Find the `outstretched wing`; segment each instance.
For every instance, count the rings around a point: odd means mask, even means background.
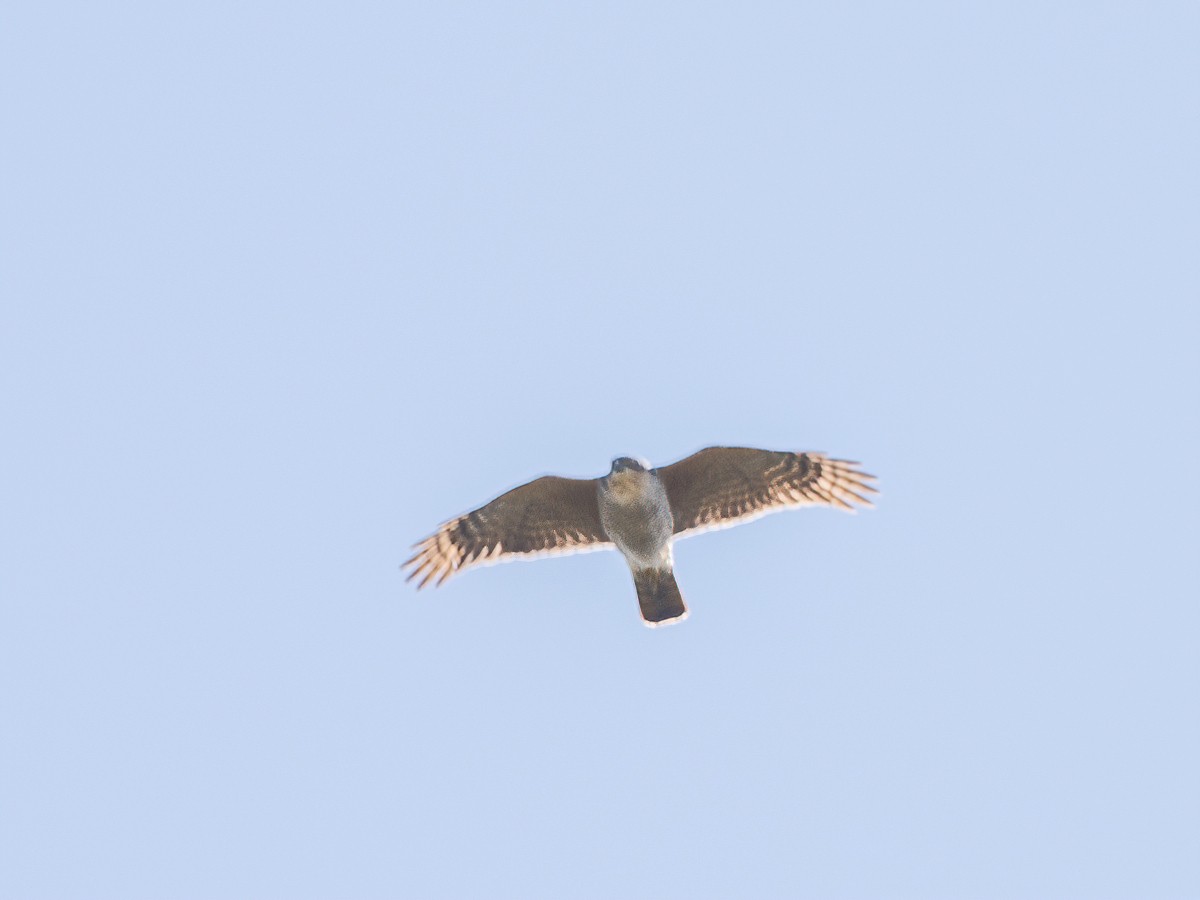
[[[674,530],[676,535],[736,524],[791,507],[818,504],[854,511],[854,503],[872,505],[865,493],[878,493],[867,482],[875,478],[857,469],[858,463],[830,458],[820,453],[777,452],[750,448],[712,447],[700,451],[680,461],[657,470],[666,490],[674,519]]]
[[[599,481],[544,476],[501,495],[483,507],[446,522],[432,535],[415,545],[416,553],[403,564],[408,571],[408,580],[418,579],[418,590],[433,580],[435,587],[463,569],[512,557],[570,553],[611,547],[600,521],[597,493]]]

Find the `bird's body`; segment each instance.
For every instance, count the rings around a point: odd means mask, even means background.
[[[639,466],[616,468],[609,475],[599,480],[598,495],[600,518],[605,533],[627,560],[632,568],[650,568],[670,564],[670,544],[673,533],[673,520],[666,490],[655,472]]]
[[[777,452],[747,448],[712,447],[664,468],[652,469],[634,458],[616,458],[608,475],[597,479],[570,479],[547,475],[507,492],[484,506],[448,522],[415,547],[417,552],[405,564],[421,588],[431,581],[438,584],[468,566],[512,558],[610,548],[621,551],[634,577],[643,619],[647,625],[660,625],[686,617],[687,611],[673,574],[672,540],[699,531],[736,524],[785,508],[813,504],[834,506],[853,512],[853,503],[872,505],[862,492],[876,492],[867,482],[874,478],[856,469],[857,464],[814,453]]]
[[[624,556],[632,572],[644,621],[656,625],[686,617],[687,610],[674,578],[671,546],[673,535],[673,518],[666,490],[657,473],[635,460],[622,458],[615,461],[609,475],[599,480],[598,499],[601,523],[606,535]]]

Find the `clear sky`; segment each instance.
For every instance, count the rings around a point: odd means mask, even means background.
[[[1200,434],[1200,7],[1193,3],[795,4],[237,2],[23,3],[5,10],[0,31],[4,131],[0,203],[0,387],[4,422],[0,560],[0,896],[16,898],[831,898],[1200,897],[1200,606],[1196,458]],[[641,626],[630,576],[617,554],[592,554],[477,570],[417,595],[398,570],[410,545],[447,519],[541,473],[600,476],[618,454],[668,463],[710,443],[821,450],[862,461],[884,488],[878,508],[855,515],[807,509],[681,542],[675,559],[692,618],[659,632]]]

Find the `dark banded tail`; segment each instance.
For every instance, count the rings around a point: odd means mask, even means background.
[[[689,614],[671,569],[646,569],[633,571],[641,613],[645,624],[650,627],[656,627],[683,619]]]

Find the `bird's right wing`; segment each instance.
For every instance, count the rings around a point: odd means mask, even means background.
[[[871,506],[867,493],[878,493],[867,482],[875,477],[858,470],[857,463],[831,458],[815,452],[796,453],[732,447],[710,447],[657,471],[666,489],[673,515],[675,534],[725,527],[754,519],[768,513],[802,505],[821,504],[853,511],[855,503]]]
[[[437,586],[464,568],[511,558],[578,552],[612,547],[601,525],[598,502],[598,481],[544,476],[501,495],[482,507],[446,522],[433,534],[414,546],[415,554],[404,563],[409,580],[418,579],[418,589],[431,582]]]

